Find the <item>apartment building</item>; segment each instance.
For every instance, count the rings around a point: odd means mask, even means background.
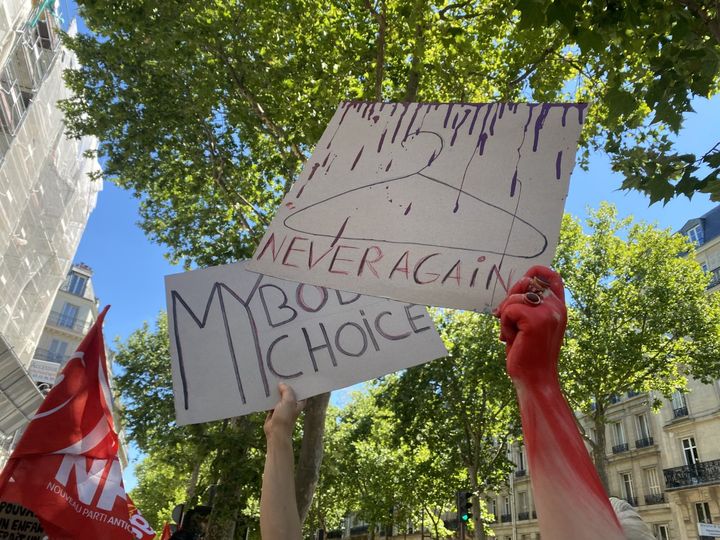
[[[27,371],[59,288],[66,278],[80,239],[102,183],[89,177],[89,173],[100,171],[96,160],[85,156],[85,151],[96,148],[96,138],[66,139],[62,114],[55,102],[70,95],[62,80],[62,71],[76,65],[76,58],[62,47],[59,38],[59,20],[49,2],[33,2],[29,0],[1,0],[0,5],[0,459],[17,429],[26,424],[42,400],[42,395]]]
[[[99,311],[99,299],[96,295],[92,280],[93,272],[90,267],[82,263],[73,264],[64,281],[58,290],[28,369],[29,375],[41,392],[45,394],[52,388],[59,372],[64,366],[70,356],[77,348],[88,331],[97,319]],[[127,464],[127,448],[125,443],[124,434],[117,417],[117,409],[114,410],[116,430],[120,438],[119,458],[124,468]],[[112,389],[113,382],[111,369],[113,354],[106,344],[106,357],[108,364],[109,381]]]
[[[28,370],[31,377],[41,391],[46,394],[52,387],[59,371],[78,346],[98,316],[98,299],[96,298],[92,282],[92,269],[85,264],[74,264],[57,293]]]
[[[717,527],[720,522],[720,381],[705,385],[691,378],[687,393],[676,392],[669,401],[658,395],[643,393],[617,396],[608,411],[607,442],[608,474],[610,495],[628,500],[651,527],[658,540],[707,540],[720,537]],[[530,480],[532,471],[528,470],[523,448],[513,448],[511,458],[518,467],[511,478],[509,491],[488,498],[488,505],[495,516],[494,531],[499,540],[528,540],[540,538]],[[720,205],[702,216],[688,221],[679,231],[696,244],[696,258],[706,271],[712,273],[708,294],[720,290]],[[662,400],[664,406],[657,412],[652,412],[652,401],[657,398]],[[587,418],[579,418],[587,433],[592,437],[592,427]]]

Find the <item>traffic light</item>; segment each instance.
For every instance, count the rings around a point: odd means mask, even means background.
[[[459,520],[463,522],[468,522],[472,516],[472,497],[473,493],[468,491],[459,491],[457,494],[457,512]]]

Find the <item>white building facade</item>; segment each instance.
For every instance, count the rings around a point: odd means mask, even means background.
[[[15,431],[27,423],[41,401],[42,395],[27,372],[52,308],[54,298],[67,275],[90,213],[94,207],[103,182],[88,175],[100,171],[97,161],[84,155],[85,151],[94,149],[98,142],[92,138],[73,140],[66,138],[62,114],[55,102],[71,96],[62,79],[63,70],[76,66],[76,59],[60,45],[58,19],[44,1],[35,8],[30,0],[1,0],[0,5],[0,447],[6,446]]]

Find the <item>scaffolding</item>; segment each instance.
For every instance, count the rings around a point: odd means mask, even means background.
[[[68,139],[65,134],[62,114],[55,105],[58,100],[71,97],[62,80],[62,70],[77,67],[74,55],[62,49],[58,37],[58,20],[44,2],[33,11],[30,0],[0,0],[0,450],[9,443],[13,426],[22,426],[38,406],[40,394],[26,371],[37,345],[57,292],[67,275],[89,216],[95,205],[103,181],[90,178],[101,169],[96,159],[86,157],[85,151],[96,149],[97,142],[95,138]],[[15,15],[15,27],[3,35],[4,25]]]

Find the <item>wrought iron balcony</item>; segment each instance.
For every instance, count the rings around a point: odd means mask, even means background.
[[[48,318],[47,323],[58,328],[59,328],[79,334],[84,334],[88,331],[92,324],[91,322],[85,322],[84,320],[80,320],[76,317],[72,317],[61,312],[52,311]]]
[[[629,447],[628,443],[624,443],[613,446],[612,449],[613,454],[616,454],[628,451]]]
[[[646,495],[644,496],[645,504],[647,505],[660,504],[665,502],[665,498],[663,493],[658,493],[660,494],[652,494]]]
[[[500,517],[501,524],[502,523],[507,523],[512,521],[512,517],[511,514],[502,514]]]
[[[623,497],[624,500],[628,502],[631,506],[636,507],[638,506],[638,502],[636,497],[632,496],[626,496],[628,497]]]
[[[640,439],[636,440],[636,448],[640,449],[641,448],[645,448],[653,445],[654,443],[653,437],[647,437]]]
[[[691,465],[687,465],[663,470],[667,489],[678,489],[701,484],[720,483],[720,460],[712,460],[714,461],[701,462]]]
[[[518,521],[525,521],[530,519],[530,512],[526,511],[527,512],[518,512]]]
[[[675,419],[685,417],[689,415],[687,406],[682,406],[684,407],[674,408],[673,411],[673,415]]]
[[[515,472],[515,477],[522,477],[526,476],[527,473],[525,469],[516,469]]]

